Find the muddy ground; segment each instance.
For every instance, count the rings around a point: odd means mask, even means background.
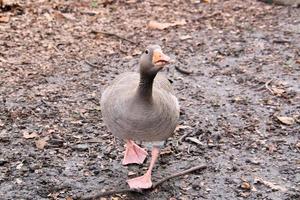
[[[150,160],[141,166],[121,166],[123,142],[113,138],[102,122],[99,100],[105,87],[117,74],[127,71],[136,71],[140,53],[147,44],[160,44],[166,53],[176,60],[164,73],[172,81],[181,106],[180,126],[173,137],[168,140],[153,175],[154,182],[173,173],[198,165],[207,165],[207,169],[173,179],[142,195],[134,194],[117,194],[112,199],[265,199],[284,200],[300,198],[300,140],[299,136],[300,106],[300,9],[296,7],[275,6],[256,1],[217,1],[211,4],[198,1],[62,1],[31,0],[2,5],[0,14],[0,199],[71,199],[79,195],[90,195],[96,192],[129,187],[125,183],[129,173],[143,174]],[[162,30],[146,27],[150,20],[178,24]]]

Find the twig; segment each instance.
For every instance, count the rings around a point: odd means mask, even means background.
[[[95,200],[100,198],[101,197],[113,195],[123,193],[142,193],[142,191],[141,190],[131,189],[119,189],[121,190],[110,191],[99,193],[98,194],[84,197],[77,198],[80,200]]]
[[[98,65],[93,64],[86,59],[84,59],[84,62],[92,67],[97,68],[98,68]]]
[[[133,44],[138,44],[134,41],[121,36],[114,33],[104,31],[100,31],[92,30],[91,33],[98,34],[103,34],[108,36],[112,36],[118,38],[129,42]]]
[[[182,143],[185,138],[191,133],[189,132],[185,133],[181,138],[180,136],[179,142],[181,142]]]
[[[207,165],[202,165],[194,167],[193,167],[187,170],[174,174],[162,179],[154,184],[153,185],[151,189],[155,189],[156,187],[169,180],[176,177],[182,176],[195,171],[198,170],[203,170],[207,168]]]
[[[192,74],[193,72],[194,71],[190,71],[183,69],[179,68],[181,67],[175,66],[175,69],[181,73],[188,75]]]
[[[101,197],[113,195],[123,193],[141,193],[141,195],[144,191],[151,190],[152,190],[156,188],[160,185],[169,180],[176,177],[182,176],[195,171],[198,170],[203,170],[207,168],[207,165],[201,165],[199,166],[193,167],[187,170],[174,174],[160,180],[154,184],[153,184],[151,188],[142,190],[132,189],[125,189],[115,190],[99,193],[95,195],[89,196],[80,197],[77,199],[84,200],[91,200],[98,199]]]
[[[267,89],[273,94],[274,94],[273,90],[269,87],[269,85],[273,80],[273,78],[271,79],[265,83],[265,85],[266,89]]]
[[[288,40],[273,40],[273,43],[280,44],[285,44],[285,43],[289,44],[292,42]]]

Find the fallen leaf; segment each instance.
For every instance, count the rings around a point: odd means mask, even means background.
[[[36,141],[35,144],[36,142],[36,147],[39,149],[44,149],[47,144],[47,140],[50,138],[47,137],[43,137],[45,138],[42,138]]]
[[[204,144],[199,140],[197,138],[191,137],[186,137],[186,140],[189,141],[190,141],[197,144],[202,145]]]
[[[251,188],[251,186],[249,182],[245,181],[241,184],[241,188],[242,188],[246,190],[250,190]]]
[[[267,145],[267,146],[269,153],[272,153],[277,150],[276,146],[273,144],[271,143]]]
[[[38,135],[36,132],[29,133],[27,132],[23,132],[23,137],[26,139],[31,139],[39,136]]]
[[[5,125],[1,120],[0,118],[0,127],[3,127]]]
[[[128,172],[128,176],[132,176],[138,174],[136,172],[130,171]]]
[[[0,16],[0,23],[8,23],[10,19],[10,17],[8,16]]]
[[[54,14],[54,18],[58,20],[65,20],[65,19],[73,21],[77,19],[72,15],[74,14],[66,13],[55,12]]]
[[[249,197],[251,193],[249,192],[242,192],[241,191],[240,196],[245,198]]]
[[[16,4],[16,0],[0,0],[0,5],[3,6]]]
[[[282,116],[277,116],[277,119],[282,123],[286,125],[293,125],[295,122],[294,118],[290,117]]]
[[[48,22],[54,21],[53,20],[53,16],[48,13],[45,13],[44,15]]]
[[[280,88],[272,87],[271,89],[275,95],[277,95],[281,96],[285,91],[285,90]]]
[[[184,125],[177,125],[175,131],[178,131],[183,129],[192,128],[190,126]]]
[[[180,40],[184,40],[191,39],[193,37],[189,35],[184,35],[179,37]]]
[[[162,23],[155,21],[150,21],[148,24],[148,28],[151,29],[157,29],[161,30],[171,27],[175,26],[184,25],[186,24],[186,21],[184,20],[179,20],[181,21],[176,21],[172,23]]]
[[[66,199],[67,200],[73,200],[73,198],[68,196]]]
[[[161,150],[160,155],[172,154],[173,152],[170,146],[167,147]]]
[[[17,177],[16,182],[17,184],[21,184],[23,182],[22,179],[18,178]]]
[[[23,163],[22,162],[16,166],[16,169],[20,170],[23,166]]]

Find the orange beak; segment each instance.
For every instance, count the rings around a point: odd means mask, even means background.
[[[152,61],[154,65],[157,65],[162,66],[169,63],[170,61],[170,57],[162,53],[163,52],[159,49],[160,50],[154,50],[153,53]]]

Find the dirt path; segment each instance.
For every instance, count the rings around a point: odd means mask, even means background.
[[[299,132],[300,110],[300,8],[273,6],[255,1],[221,1],[211,4],[191,1],[63,1],[29,0],[24,3],[4,6],[0,12],[0,199],[63,199],[80,194],[89,194],[94,191],[128,187],[125,181],[129,172],[143,173],[148,165],[123,167],[121,163],[123,146],[121,141],[113,139],[102,122],[99,101],[104,88],[118,73],[136,70],[140,52],[146,44],[157,43],[177,61],[164,72],[173,83],[182,108],[180,122],[182,128],[168,141],[154,173],[154,181],[171,174],[199,164],[207,164],[206,170],[170,180],[157,189],[142,195],[118,195],[115,199],[253,199],[300,199],[300,136]],[[148,29],[147,24],[150,20],[180,24],[161,30]],[[177,70],[175,66],[193,73],[185,74]]]

